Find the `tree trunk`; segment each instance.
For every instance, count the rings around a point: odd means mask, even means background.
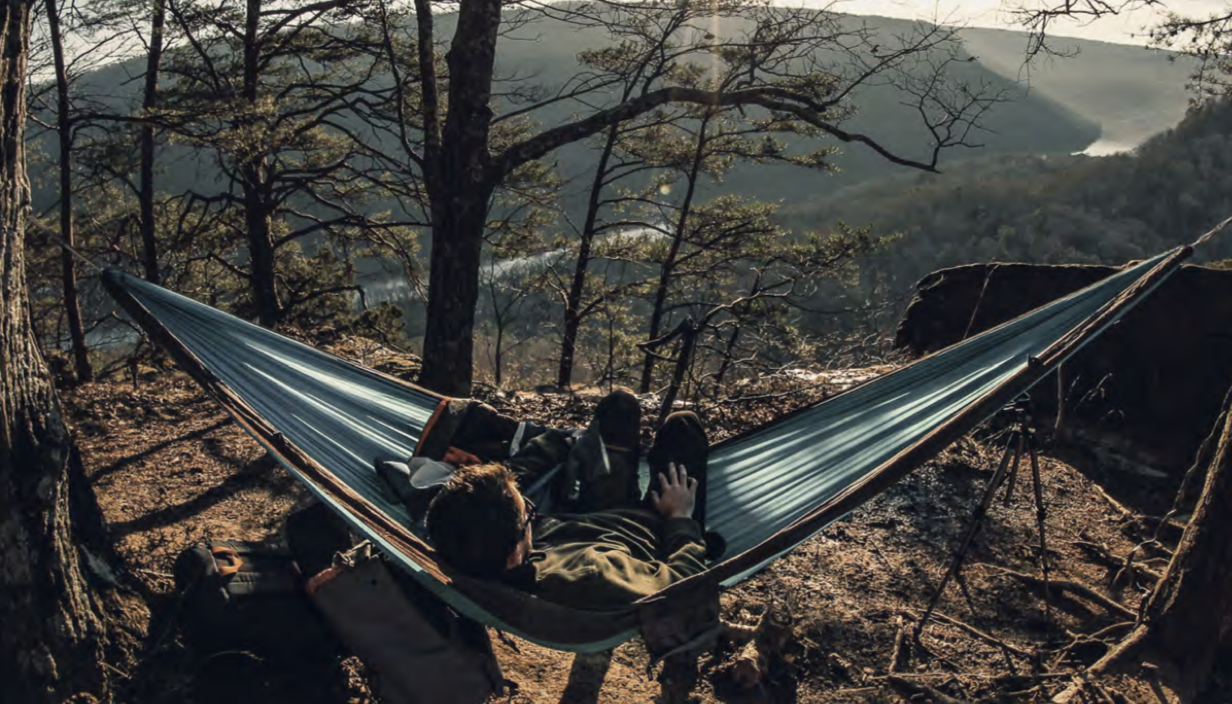
[[[49,32],[52,45],[55,71],[57,96],[57,122],[59,154],[60,230],[64,245],[61,249],[61,263],[63,286],[63,296],[77,378],[79,382],[93,381],[93,373],[89,358],[80,308],[75,261],[71,249],[75,246],[72,207],[72,126],[67,69],[65,60],[58,8],[55,0],[46,0]]]
[[[262,164],[258,161],[246,165],[242,168],[245,209],[245,221],[249,247],[251,292],[259,323],[270,328],[280,322],[284,312],[277,293],[275,249],[272,239],[271,222],[265,200],[262,196]]]
[[[577,259],[569,291],[566,296],[557,384],[560,388],[567,388],[571,383],[575,357],[577,336],[582,320],[580,309],[585,286],[604,185],[607,175],[608,165],[619,135],[619,124],[614,124],[609,129],[596,169],[588,199],[586,215],[580,237]]]
[[[154,167],[156,155],[156,131],[154,125],[148,122],[141,125],[139,138],[141,154],[139,203],[143,262],[145,279],[159,285],[160,279],[154,208],[155,187],[154,182]],[[151,30],[143,93],[143,116],[148,119],[156,106],[166,18],[166,0],[154,0],[151,21]]]
[[[734,356],[737,344],[739,340],[742,328],[737,324],[727,341],[722,359],[719,367],[714,376],[714,386],[716,394],[722,386],[726,374],[730,369],[734,360]]]
[[[494,355],[494,381],[496,388],[501,389],[503,382],[503,342],[505,330],[504,325],[498,322],[496,336]]]
[[[23,243],[30,197],[23,144],[26,115],[25,83],[31,0],[5,0],[0,6],[0,27],[4,41],[0,64],[0,352],[0,624],[0,702],[62,702],[81,693],[106,696],[111,672],[102,664],[129,641],[107,630],[122,605],[116,591],[102,587],[110,574],[100,556],[105,555],[98,509],[70,442],[53,387],[35,341],[28,316]]]
[[[428,314],[424,343],[424,364],[419,382],[425,387],[450,396],[469,396],[472,382],[473,334],[476,303],[478,299],[481,249],[490,192],[458,190],[444,207],[433,207],[432,263],[429,281]]]
[[[469,395],[472,381],[473,333],[479,290],[479,265],[489,203],[496,184],[490,172],[489,132],[493,114],[489,105],[501,8],[500,0],[463,0],[460,4],[455,34],[446,58],[449,69],[449,106],[443,130],[439,158],[429,164],[435,184],[429,191],[433,230],[429,294],[421,384],[438,392],[456,396]]]
[[[705,157],[707,138],[706,132],[711,115],[707,113],[698,126],[698,140],[687,178],[687,187],[669,250],[661,270],[652,305],[652,310],[647,340],[656,340],[661,334],[668,290],[685,233],[697,184]],[[648,393],[652,384],[656,358],[650,354],[645,354],[639,387],[640,393]]]
[[[1210,466],[1199,504],[1184,534],[1172,561],[1144,609],[1144,623],[1149,629],[1146,646],[1167,660],[1175,674],[1175,683],[1181,696],[1194,696],[1208,679],[1220,644],[1226,642],[1232,633],[1232,540],[1227,539],[1232,529],[1232,413],[1224,422],[1215,456]]]
[[[283,310],[277,292],[275,250],[272,238],[270,210],[265,193],[265,159],[261,155],[250,159],[240,168],[244,199],[245,221],[249,248],[250,288],[259,323],[270,328],[281,321]],[[244,109],[248,111],[245,120],[255,120],[260,76],[260,49],[259,26],[263,0],[247,0],[246,22],[244,40],[244,62],[243,91]]]

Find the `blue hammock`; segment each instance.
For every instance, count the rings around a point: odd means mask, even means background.
[[[674,598],[687,598],[706,588],[737,583],[881,491],[1000,409],[1113,323],[1169,276],[1192,250],[1183,247],[1128,268],[1100,282],[947,349],[749,433],[713,446],[709,463],[707,526],[726,537],[730,558],[625,610],[593,612],[560,607],[504,586],[470,580],[439,565],[402,504],[389,494],[373,469],[374,456],[411,456],[428,419],[444,400],[438,395],[332,356],[114,269],[103,276],[107,288],[128,312],[253,435],[317,495],[408,572],[459,611],[482,622],[552,648],[583,652],[608,649],[635,634],[640,615]]]

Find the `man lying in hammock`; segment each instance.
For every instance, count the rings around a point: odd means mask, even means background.
[[[468,448],[452,444],[446,455],[459,464],[431,502],[426,519],[429,538],[444,560],[457,569],[477,577],[502,580],[562,605],[594,609],[624,605],[705,569],[707,548],[701,524],[708,445],[703,427],[693,412],[672,413],[657,434],[647,457],[652,479],[650,490],[641,496],[637,475],[640,408],[631,393],[617,390],[598,403],[594,420],[584,432],[519,427],[526,441],[516,442],[504,462],[484,462]],[[498,437],[518,434],[508,420],[489,409],[480,413],[489,427],[478,433],[471,422],[469,431],[455,432],[455,440],[481,452],[499,445]],[[540,516],[528,493],[553,506],[552,516]],[[472,439],[484,435],[488,444]]]

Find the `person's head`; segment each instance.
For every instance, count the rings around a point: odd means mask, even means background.
[[[514,475],[504,466],[497,464],[460,466],[430,504],[426,518],[429,539],[445,561],[460,571],[479,578],[497,578],[505,571],[522,563],[530,548],[530,508],[517,490]]]

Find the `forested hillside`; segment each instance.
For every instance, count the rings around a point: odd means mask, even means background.
[[[901,293],[930,271],[964,263],[993,261],[1120,264],[1184,244],[1232,212],[1232,105],[1222,101],[1197,108],[1177,127],[1151,139],[1131,153],[1100,157],[1073,155],[1023,155],[970,160],[940,175],[907,174],[847,190],[828,204],[788,208],[793,223],[844,221],[871,224],[875,231],[900,233],[901,237],[867,265],[888,277]],[[1232,256],[1232,247],[1217,239],[1199,255],[1208,260]]]
[[[991,29],[967,28],[962,33],[966,49],[991,71],[1029,86],[1031,93],[1063,105],[1083,119],[1101,126],[1100,138],[1085,149],[1085,154],[1102,155],[1133,149],[1150,137],[1177,124],[1182,119],[1191,96],[1187,81],[1197,66],[1191,57],[1159,51],[1147,51],[1140,47],[1054,37],[1053,49],[1059,56],[1038,56],[1024,64],[1026,39],[1023,34]]]

